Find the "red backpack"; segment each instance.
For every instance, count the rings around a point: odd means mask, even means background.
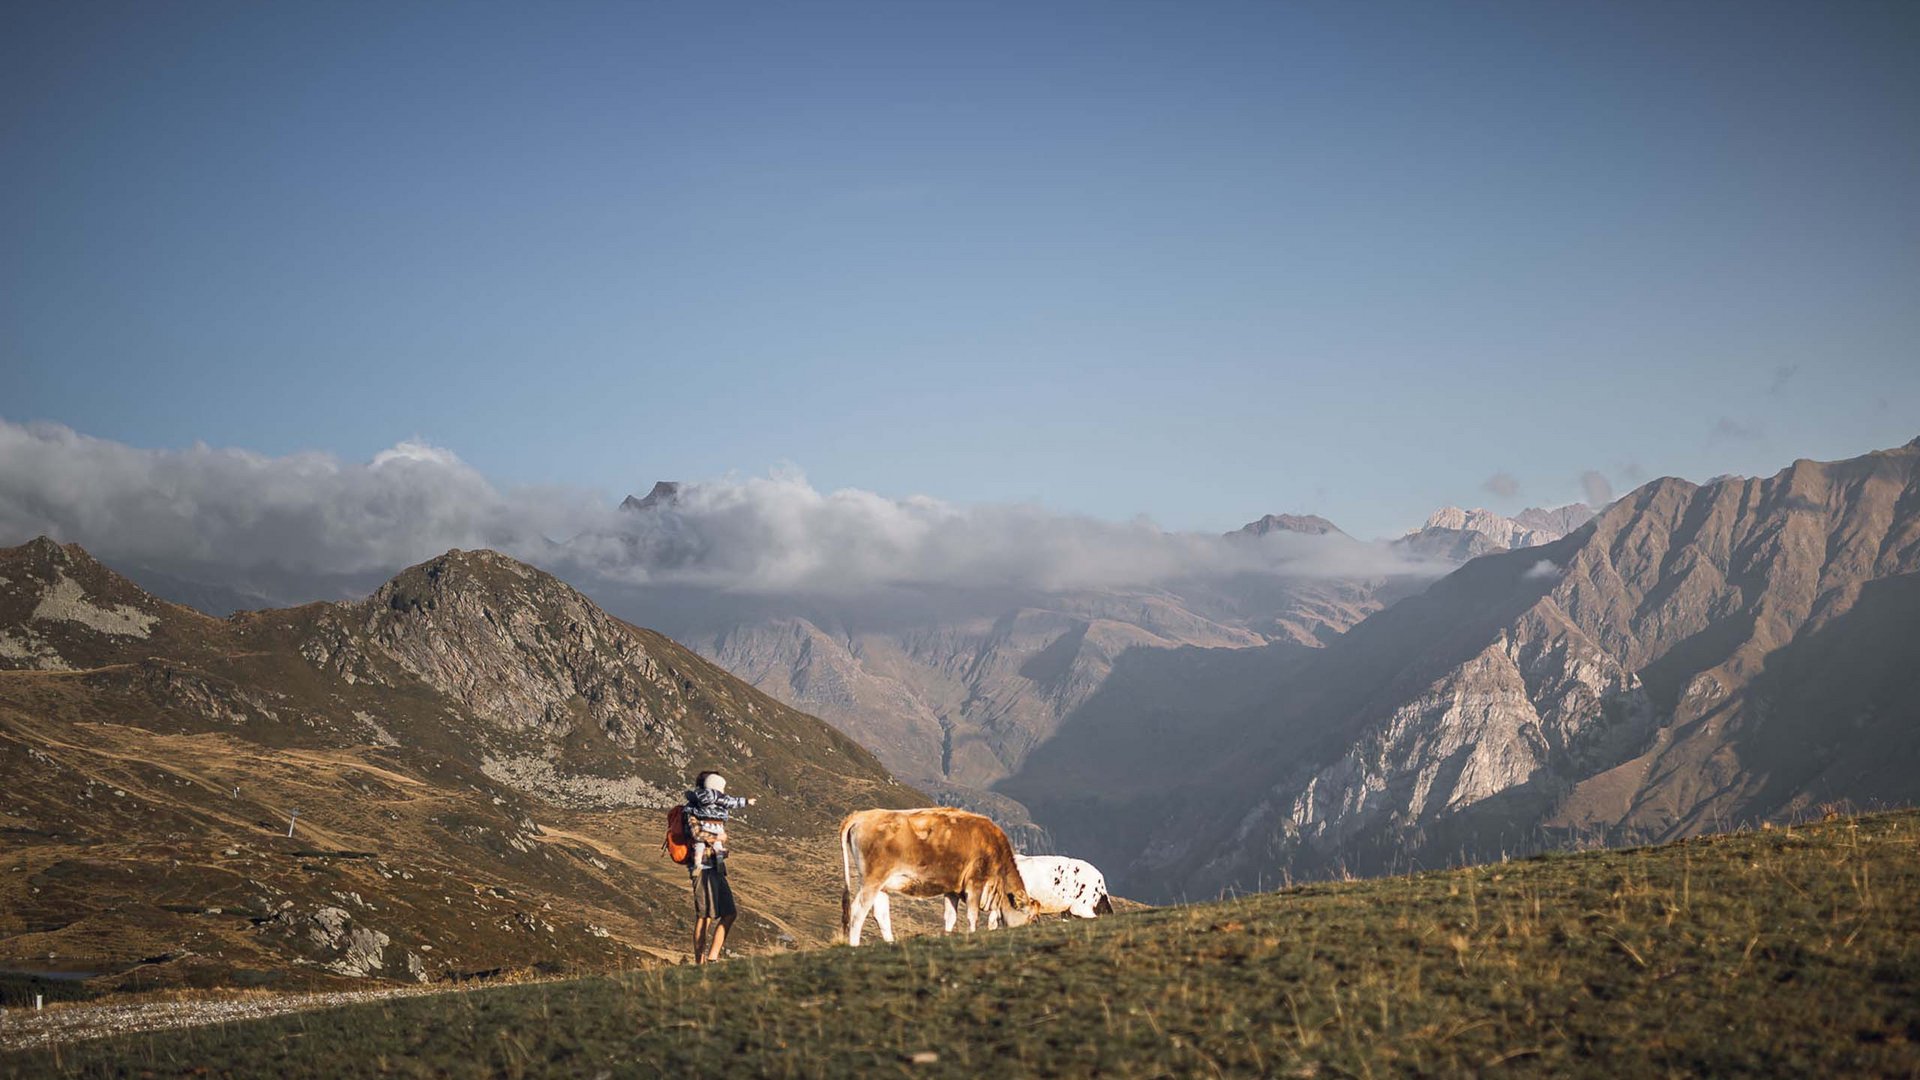
[[[686,807],[682,804],[673,806],[667,813],[667,829],[662,848],[675,864],[686,865],[691,864],[692,848],[692,841],[686,815]]]

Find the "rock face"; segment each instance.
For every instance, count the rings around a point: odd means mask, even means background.
[[[1920,655],[1920,445],[1835,463],[1799,462],[1770,479],[1730,479],[1704,486],[1668,478],[1640,487],[1574,533],[1539,547],[1488,555],[1361,624],[1323,650],[1275,658],[1258,669],[1216,671],[1211,690],[1178,703],[1136,693],[1130,706],[1072,719],[1003,786],[1071,845],[1098,834],[1121,892],[1164,897],[1350,870],[1369,872],[1524,850],[1580,838],[1663,840],[1725,822],[1788,815],[1820,802],[1844,799],[1862,805],[1920,798],[1920,714],[1914,710]],[[1203,680],[1163,670],[1159,681],[1174,688]]]
[[[221,621],[156,600],[74,547],[43,540],[0,552],[0,798],[13,872],[0,878],[0,967],[58,956],[111,982],[137,966],[139,984],[280,984],[369,977],[421,981],[514,967],[620,968],[679,951],[687,879],[658,853],[665,812],[697,768],[716,767],[763,805],[739,813],[735,840],[743,861],[741,948],[774,947],[778,934],[828,940],[838,909],[817,878],[839,818],[854,808],[924,804],[847,736],[758,692],[666,637],[622,623],[555,578],[491,552],[453,552],[406,570],[362,601],[247,613]]]

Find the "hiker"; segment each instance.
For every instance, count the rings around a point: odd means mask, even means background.
[[[719,961],[726,936],[737,915],[737,908],[726,876],[725,859],[727,853],[725,824],[731,809],[756,804],[756,799],[725,796],[726,779],[717,772],[703,771],[696,777],[694,788],[686,793],[686,816],[692,850],[689,866],[695,911],[694,952],[695,963]],[[711,945],[703,948],[710,929]]]

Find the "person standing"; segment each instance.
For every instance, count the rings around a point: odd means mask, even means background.
[[[757,799],[726,796],[726,779],[717,772],[703,771],[695,779],[694,788],[686,793],[686,814],[692,841],[692,857],[689,863],[695,916],[693,952],[696,964],[720,960],[724,941],[737,916],[737,907],[727,878],[725,860],[727,854],[725,825],[731,809],[755,804]]]

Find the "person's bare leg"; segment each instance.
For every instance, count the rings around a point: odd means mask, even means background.
[[[735,916],[730,916],[713,922],[712,946],[706,958],[706,962],[716,962],[721,959],[722,948],[728,931],[734,920]]]
[[[694,932],[693,955],[695,964],[703,963],[705,938],[711,920],[705,917],[696,917]]]

